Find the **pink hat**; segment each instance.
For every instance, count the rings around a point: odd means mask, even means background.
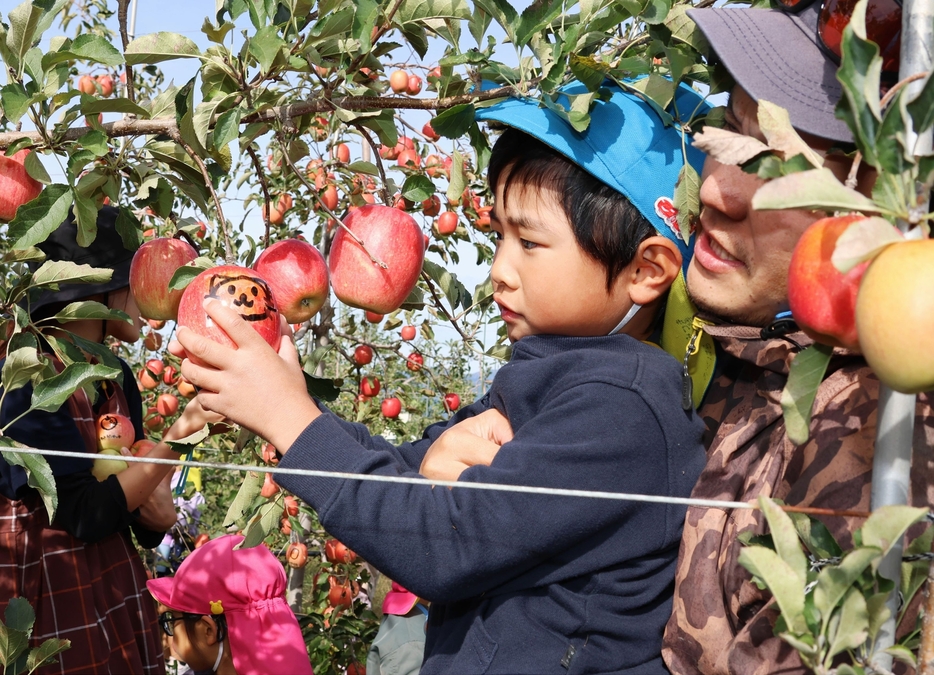
[[[414,608],[418,601],[418,597],[414,594],[408,591],[394,580],[391,585],[391,590],[387,593],[382,606],[382,612],[385,614],[402,616],[406,614]]]
[[[282,564],[264,545],[233,550],[245,538],[240,535],[226,535],[210,541],[190,554],[181,564],[174,577],[165,577],[148,581],[147,586],[158,601],[170,609],[203,615],[222,614],[226,617],[229,640],[234,666],[238,675],[313,675],[301,630],[295,616],[285,601],[286,577]]]

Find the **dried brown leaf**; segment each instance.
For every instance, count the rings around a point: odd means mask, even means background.
[[[716,127],[707,126],[693,137],[693,145],[704,152],[713,159],[723,164],[732,165],[739,165],[745,163],[758,155],[771,150],[768,146],[754,138]]]
[[[758,107],[758,120],[760,128],[768,142],[768,146],[775,151],[786,161],[799,154],[803,155],[813,167],[820,169],[823,165],[823,158],[816,152],[800,137],[791,124],[789,114],[784,108],[765,100],[760,100]]]

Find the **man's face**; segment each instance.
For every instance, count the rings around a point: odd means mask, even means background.
[[[694,254],[686,279],[689,294],[700,310],[733,322],[747,325],[764,326],[771,322],[777,313],[787,309],[787,288],[789,263],[795,244],[808,226],[826,214],[820,212],[800,210],[758,211],[752,209],[751,202],[754,194],[764,181],[753,174],[745,173],[740,167],[724,165],[708,157],[704,166],[700,196],[702,206]],[[727,124],[728,129],[765,141],[757,120],[758,103],[739,87],[735,87],[731,95]],[[844,181],[851,162],[840,154],[825,158],[826,165]],[[829,142],[809,137],[805,141],[820,153],[829,146]]]

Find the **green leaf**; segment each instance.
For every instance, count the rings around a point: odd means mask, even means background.
[[[94,268],[89,265],[80,265],[70,261],[46,261],[36,271],[33,276],[31,287],[49,286],[56,291],[60,283],[104,283],[111,279],[114,270],[103,268]]]
[[[742,550],[739,555],[738,562],[752,574],[762,580],[774,596],[787,626],[795,633],[803,633],[807,630],[804,615],[804,585],[794,570],[780,557],[774,551],[761,547],[749,547]]]
[[[286,47],[286,43],[282,38],[278,36],[278,30],[276,26],[266,26],[257,32],[249,41],[249,52],[258,60],[262,73],[268,73],[277,59]]]
[[[839,237],[831,258],[834,265],[840,272],[845,274],[861,263],[872,259],[891,244],[905,241],[904,235],[895,227],[883,218],[877,217],[870,217],[853,222]]]
[[[4,621],[10,629],[29,634],[32,630],[35,622],[35,613],[28,600],[22,597],[14,597],[10,599],[4,614]]]
[[[401,191],[402,197],[414,202],[421,202],[429,198],[436,192],[436,188],[431,179],[422,174],[415,174],[407,177],[402,187]]]
[[[768,146],[755,138],[727,130],[707,125],[693,137],[693,145],[720,163],[730,165],[744,165],[754,158],[770,151]]]
[[[270,533],[278,529],[284,509],[284,494],[280,491],[275,498],[263,505],[250,521],[244,531],[244,539],[236,548],[250,548],[260,545]]]
[[[453,139],[457,139],[466,134],[468,130],[475,122],[475,107],[471,104],[462,104],[451,107],[439,113],[431,121],[432,128],[441,136]]]
[[[460,152],[456,150],[452,153],[452,161],[449,184],[447,189],[446,196],[449,202],[456,203],[461,199],[467,184],[464,168],[464,159]]]
[[[832,613],[840,601],[870,565],[882,555],[880,549],[873,547],[863,547],[850,550],[838,565],[830,565],[822,569],[818,576],[817,583],[814,590],[814,601],[815,607],[820,613],[825,627],[829,621]]]
[[[37,152],[29,152],[25,158],[24,166],[31,177],[45,185],[51,184],[51,178],[39,159]]]
[[[459,304],[466,307],[472,304],[469,293],[460,281],[448,269],[426,259],[423,264],[423,269],[430,279],[438,285],[444,293],[452,309],[456,309]]]
[[[590,92],[596,92],[605,79],[608,71],[608,65],[598,61],[592,56],[582,56],[575,54],[571,54],[568,60],[569,66],[574,76],[584,84]]]
[[[2,450],[3,457],[9,464],[19,466],[25,469],[27,474],[27,484],[38,491],[47,511],[50,523],[54,520],[58,502],[58,497],[55,484],[54,477],[46,459],[40,455],[21,453],[14,451]]]
[[[787,513],[794,523],[799,537],[811,553],[821,558],[830,558],[842,555],[842,550],[827,527],[823,523],[812,516],[796,513]]]
[[[32,99],[21,84],[17,82],[13,82],[0,88],[0,103],[2,103],[3,113],[11,122],[17,123],[27,111]]]
[[[264,474],[253,471],[247,471],[236,495],[229,507],[223,522],[224,529],[234,526],[242,527],[245,522],[249,509],[260,494],[264,480]]]
[[[21,654],[27,650],[28,646],[28,637],[26,633],[8,628],[4,624],[0,623],[0,662],[5,668],[13,665]]]
[[[868,198],[856,191],[843,185],[829,169],[822,168],[809,171],[796,173],[772,180],[758,189],[752,200],[753,209],[761,210],[798,208],[811,210],[880,212],[882,210]]]
[[[371,162],[360,160],[352,162],[346,167],[349,171],[371,176],[378,176],[379,172],[377,166]]]
[[[709,53],[709,46],[703,34],[692,19],[688,18],[687,11],[691,5],[675,4],[664,20],[664,25],[669,29],[673,38],[689,45],[702,54]]]
[[[803,588],[807,580],[808,563],[800,544],[796,529],[792,520],[772,499],[761,495],[758,500],[760,509],[765,516],[768,523],[776,553],[785,561],[798,577]]]
[[[463,20],[471,18],[473,12],[484,10],[477,8],[473,8],[464,0],[403,0],[395,16],[400,23],[408,24],[429,19],[456,19]]]
[[[865,598],[860,590],[854,588],[849,590],[844,601],[834,635],[830,636],[830,645],[827,654],[827,663],[835,655],[847,650],[855,649],[864,643],[868,634],[869,620]]]
[[[153,64],[179,58],[198,58],[201,54],[195,42],[180,34],[168,32],[158,32],[136,38],[127,45],[126,52],[126,61],[128,65]]]
[[[79,246],[86,247],[93,242],[97,235],[97,230],[98,208],[94,201],[88,197],[82,195],[80,189],[75,191],[73,210],[77,227],[76,241]],[[87,176],[93,176],[93,173]]]
[[[628,88],[642,94],[644,99],[662,120],[666,126],[672,123],[673,118],[666,111],[674,96],[674,88],[671,81],[655,73],[651,73],[649,76],[628,84]]]
[[[140,224],[136,217],[128,207],[121,206],[118,213],[115,224],[116,229],[121,238],[124,248],[135,251],[139,248],[142,243],[140,229]]]
[[[885,556],[894,545],[901,542],[908,527],[921,520],[926,516],[928,509],[890,505],[881,507],[873,512],[860,530],[863,546],[872,546],[880,548]]]
[[[550,26],[551,22],[559,16],[564,8],[564,2],[560,0],[535,0],[524,9],[518,20],[516,31],[516,43],[522,45],[528,43],[532,35],[540,32]]]
[[[380,11],[379,4],[376,0],[354,0],[354,14],[351,29],[351,34],[353,38],[359,41],[360,45],[359,49],[363,53],[370,51],[371,47],[371,34],[379,18]]]
[[[199,274],[207,269],[214,266],[213,262],[206,258],[198,258],[190,264],[181,267],[176,270],[169,284],[169,290],[183,290]]]
[[[39,40],[43,32],[50,26],[52,21],[65,5],[68,0],[57,0],[53,2],[49,0],[26,0],[8,12],[9,30],[5,42],[8,53],[3,55],[6,62],[8,56],[12,56],[14,60],[8,61],[5,65],[17,71],[17,75],[22,72],[23,60],[27,53],[35,42]]]
[[[922,134],[926,130],[934,123],[934,77],[929,75],[922,88],[911,102],[907,104],[907,110],[912,120],[913,126],[913,131],[918,134]]]
[[[822,381],[833,350],[831,346],[815,343],[797,354],[791,364],[787,381],[781,397],[781,403],[788,437],[794,444],[802,444],[808,441],[811,412],[818,388]]]
[[[45,365],[39,357],[37,344],[34,337],[27,333],[18,333],[11,339],[7,349],[6,359],[2,369],[2,377],[0,383],[6,392],[17,390],[30,381],[33,375],[43,370]]]
[[[914,653],[907,647],[901,644],[897,644],[885,649],[884,652],[893,656],[897,660],[907,664],[915,670],[917,667],[917,659]]]
[[[332,401],[336,400],[340,393],[339,387],[337,387],[332,379],[317,377],[305,372],[306,389],[310,395],[325,401]]]
[[[53,184],[44,188],[37,198],[19,208],[8,227],[8,235],[14,249],[23,249],[44,242],[52,232],[57,229],[66,218],[73,199],[69,185]]]
[[[801,154],[815,169],[823,166],[823,158],[806,143],[792,126],[788,112],[779,106],[764,100],[760,100],[757,115],[760,128],[765,136],[769,147],[780,155],[784,161]]]
[[[475,0],[474,4],[485,12],[495,20],[502,27],[509,39],[513,44],[517,44],[518,15],[510,3],[506,0]]]
[[[199,430],[194,432],[183,438],[172,441],[165,441],[175,452],[184,455],[190,455],[210,434],[210,426],[206,424]]]
[[[110,308],[106,305],[95,301],[77,301],[69,304],[52,317],[59,322],[63,322],[84,319],[109,320],[126,322],[132,324],[133,320],[124,312],[120,310]]]
[[[76,363],[69,366],[59,374],[40,383],[34,389],[31,404],[33,409],[49,412],[57,411],[66,400],[79,388],[87,384],[102,380],[113,380],[123,374],[121,370],[98,364]]]
[[[690,241],[692,230],[692,225],[699,216],[700,212],[700,202],[699,198],[700,186],[700,178],[693,166],[686,161],[681,169],[675,186],[673,202],[677,212],[677,220],[682,239],[685,243]]]
[[[87,115],[96,115],[99,113],[123,113],[135,115],[141,119],[145,119],[149,118],[149,110],[146,108],[133,102],[126,98],[96,98],[83,95],[81,101],[81,111]]]
[[[242,109],[237,107],[221,114],[218,118],[214,128],[214,143],[215,147],[222,147],[237,139],[239,135],[239,127],[242,115]]]
[[[38,647],[31,651],[27,660],[27,666],[29,675],[30,675],[37,669],[45,665],[57,663],[55,656],[71,648],[71,640],[55,638],[51,638],[42,642]]]
[[[57,64],[74,60],[79,60],[91,63],[98,63],[108,66],[115,67],[124,64],[124,56],[103,36],[91,33],[84,33],[79,35],[70,43],[66,41],[60,49],[46,53],[42,58],[41,65],[44,71]]]
[[[837,77],[843,86],[843,96],[837,106],[836,115],[845,121],[853,133],[854,138],[866,161],[874,166],[879,166],[875,151],[875,143],[881,118],[879,95],[882,61],[879,57],[879,47],[874,43],[866,40],[865,25],[866,4],[864,0],[855,5],[849,22],[843,32],[841,64],[837,71]]]

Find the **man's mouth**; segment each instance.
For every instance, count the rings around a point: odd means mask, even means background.
[[[724,261],[733,262],[739,262],[738,259],[731,255],[712,238],[708,237],[710,247],[716,255]]]
[[[743,262],[731,254],[721,245],[712,238],[709,233],[702,230],[698,232],[695,246],[694,257],[699,265],[710,272],[727,272],[746,266]]]

